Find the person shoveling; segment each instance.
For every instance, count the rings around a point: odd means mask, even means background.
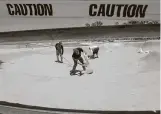
[[[93,73],[93,70],[89,69],[87,70],[88,65],[89,67],[89,63],[86,52],[81,48],[79,47],[74,49],[73,50],[72,58],[74,63],[72,70],[71,69],[70,74],[75,74],[77,72],[76,68],[78,64],[82,66],[83,70],[84,71],[78,70],[82,73],[89,73],[87,74]]]

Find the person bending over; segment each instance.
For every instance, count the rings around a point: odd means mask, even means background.
[[[96,58],[97,57],[98,58],[99,47],[97,46],[91,46],[93,47],[89,47],[89,51],[90,49],[92,53],[93,54],[91,58]]]
[[[78,47],[78,48],[73,49],[72,60],[73,58],[74,63],[73,67],[72,72],[75,72],[78,62],[80,62],[84,71],[86,70],[86,68],[84,64],[85,64],[83,59],[81,55],[83,51],[84,54],[86,52],[81,48]]]

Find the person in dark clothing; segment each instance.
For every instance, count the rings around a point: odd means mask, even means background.
[[[83,70],[86,70],[86,68],[84,64],[84,61],[81,55],[82,51],[83,52],[85,53],[83,49],[81,48],[76,48],[72,50],[74,51],[73,52],[72,56],[74,63],[72,71],[74,72],[76,69],[78,62],[79,61],[81,63]]]
[[[57,61],[63,63],[63,58],[64,48],[62,42],[59,42],[58,44],[57,42],[55,46],[56,50]],[[61,61],[59,61],[59,60],[59,55],[61,59]]]

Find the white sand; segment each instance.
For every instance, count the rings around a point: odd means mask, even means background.
[[[152,50],[152,53],[146,54],[137,53],[140,44],[136,43],[115,43],[100,45],[99,59],[90,60],[90,64],[94,72],[92,75],[74,76],[70,76],[69,73],[72,67],[69,66],[69,61],[71,65],[73,63],[71,58],[72,48],[65,48],[64,56],[68,61],[64,60],[65,64],[60,64],[53,62],[56,60],[55,51],[53,48],[44,48],[37,50],[29,50],[25,53],[26,52],[21,51],[9,53],[0,53],[0,57],[7,62],[2,65],[2,69],[0,69],[0,101],[6,101],[23,104],[40,106],[56,108],[63,108],[95,110],[159,110],[160,108],[159,102],[160,98],[160,89],[159,91],[160,78],[159,73],[160,75],[160,54],[159,45],[152,43],[147,44],[144,48],[144,50]],[[77,69],[82,69],[79,65]]]

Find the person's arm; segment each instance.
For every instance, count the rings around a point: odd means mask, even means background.
[[[83,52],[85,51],[81,48],[77,48],[79,51]]]
[[[63,45],[61,45],[62,51],[62,55],[64,53],[64,49]]]
[[[80,48],[83,53],[85,51],[81,48]]]
[[[55,48],[57,51],[57,44],[55,44]]]
[[[81,48],[78,48],[80,52],[81,51],[83,53],[87,54],[87,52]]]

